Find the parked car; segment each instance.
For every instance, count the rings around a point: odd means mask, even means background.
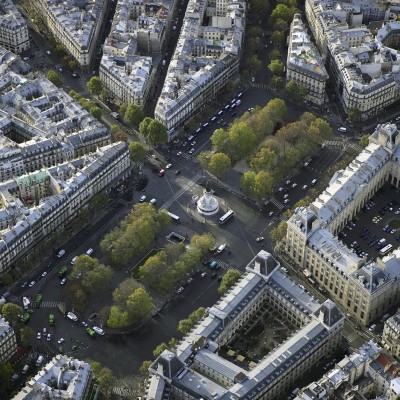
[[[144,202],[145,201],[147,197],[144,195],[141,196],[139,201],[142,202]]]
[[[255,239],[257,240],[255,241],[260,242],[264,240],[264,237],[259,237]]]

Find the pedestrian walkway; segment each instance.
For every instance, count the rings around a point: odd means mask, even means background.
[[[354,143],[348,142],[346,145],[346,149],[350,148],[355,150],[355,151],[359,153],[360,152],[364,149],[356,143]]]
[[[359,339],[359,334],[355,331],[354,331],[349,335],[345,336],[345,337],[350,344],[354,341],[354,340]]]
[[[226,271],[231,268],[232,268],[232,266],[224,261],[216,258],[212,258],[211,257],[210,262],[215,261],[216,261],[221,268]]]
[[[272,89],[270,85],[265,84],[255,83],[251,82],[253,83],[250,83],[250,86],[254,88],[265,89],[271,90]]]
[[[112,389],[112,393],[116,395],[117,395],[131,399],[135,396],[137,395],[137,391],[130,388],[124,387],[115,387]]]
[[[323,147],[330,146],[343,147],[344,143],[343,141],[339,140],[330,140],[328,141],[324,141],[322,144]]]
[[[40,305],[41,308],[57,308],[59,304],[60,304],[65,307],[65,303],[61,303],[57,301],[42,301]]]
[[[276,198],[272,197],[271,196],[270,201],[271,203],[275,205],[275,206],[281,210],[285,208],[283,204],[279,202]]]

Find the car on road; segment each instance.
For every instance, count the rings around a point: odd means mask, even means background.
[[[79,78],[79,75],[74,72],[71,74],[72,77],[76,79]]]
[[[27,61],[31,58],[29,57],[25,57],[24,56],[23,61]]]
[[[45,271],[40,275],[43,277],[45,277],[47,274],[47,272]]]
[[[47,341],[50,341],[51,339],[51,335],[49,332],[47,335]]]
[[[287,204],[289,201],[289,200],[287,197],[283,202],[285,203],[283,204]]]
[[[57,343],[60,344],[61,344],[66,340],[64,338],[60,338]]]
[[[144,195],[141,196],[139,201],[142,202],[144,202],[145,201],[147,197]]]
[[[217,273],[215,272],[211,274],[211,279],[213,279],[217,277]]]
[[[62,249],[58,252],[57,257],[60,258],[65,254],[65,250],[63,249]]]
[[[190,277],[187,282],[189,285],[193,280],[193,278]]]
[[[259,237],[255,239],[257,240],[255,241],[260,242],[264,240],[264,237]]]
[[[208,273],[204,272],[203,273],[202,272],[200,276],[202,277],[200,278],[204,278],[207,274]]]
[[[48,50],[47,49],[46,54],[50,56],[51,54],[52,53]]]
[[[29,284],[29,288],[33,287],[36,283],[37,282],[33,280],[33,282],[32,280]]]
[[[96,335],[94,330],[90,327],[87,327],[86,331],[91,337],[95,337],[95,335]]]
[[[196,141],[192,141],[191,143],[191,147],[192,146],[196,145],[197,142]]]
[[[105,331],[101,328],[96,326],[93,326],[93,329],[97,334],[102,336],[105,335]]]
[[[181,170],[177,169],[179,170],[176,170],[174,174],[177,175],[179,175],[181,172]]]
[[[73,259],[72,259],[70,264],[73,265],[74,265],[78,257],[79,256],[74,256]]]
[[[86,251],[86,255],[90,256],[91,255],[95,252],[94,251],[92,248],[90,248]]]
[[[37,335],[37,339],[40,340],[41,340],[41,332],[38,332]]]
[[[271,212],[269,212],[268,216],[271,217],[272,217],[274,213],[273,212],[272,210]]]
[[[63,278],[60,283],[62,285],[64,285],[66,283],[67,279],[68,278]]]
[[[81,322],[81,323],[84,327],[88,327],[88,324],[84,321]]]
[[[156,203],[156,199],[154,198],[153,198],[148,202],[153,205]]]
[[[163,177],[165,174],[165,170],[161,169],[158,173],[158,175],[159,177]]]
[[[177,154],[177,156],[181,156],[182,155],[182,151],[178,151]]]
[[[189,154],[193,154],[195,151],[195,150],[193,147],[190,151],[189,149]]]
[[[172,167],[172,164],[169,164],[164,168],[169,169]]]
[[[283,187],[279,187],[278,190],[278,192],[282,192],[283,191]]]
[[[180,294],[184,289],[185,288],[181,287],[177,289],[176,292],[178,294]]]
[[[290,186],[293,188],[295,188],[297,185],[297,183],[294,183]]]
[[[306,188],[309,186],[305,185],[302,187],[303,192],[304,191],[308,189]]]

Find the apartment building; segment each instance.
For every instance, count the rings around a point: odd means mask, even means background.
[[[90,66],[96,53],[96,45],[102,31],[106,14],[111,0],[84,0],[77,2],[69,0],[37,0],[37,9],[41,14],[48,28],[54,36],[57,41],[61,43],[72,57],[74,57],[81,67],[87,70]]]
[[[175,5],[174,1],[166,1],[155,2],[143,0],[118,0],[110,33],[103,46],[103,55],[100,65],[99,75],[103,83],[113,95],[126,104],[133,103],[144,105],[149,95],[149,89],[155,74],[152,57],[159,55],[165,46],[167,32],[170,27]]]
[[[288,53],[286,67],[286,82],[292,81],[307,88],[307,93],[305,99],[319,106],[323,105],[325,101],[325,91],[326,83],[329,77],[324,65],[323,60],[315,46],[311,43],[305,27],[301,19],[300,14],[295,14],[290,29]]]
[[[385,321],[384,326],[382,337],[382,343],[384,343],[384,347],[395,357],[399,360],[400,358],[400,314],[398,311],[397,313]]]
[[[398,187],[400,183],[400,135],[396,125],[392,124],[378,125],[375,131],[370,137],[369,144],[348,166],[345,170],[337,171],[331,179],[329,185],[309,206],[298,208],[288,222],[286,241],[286,252],[300,268],[307,268],[312,274],[318,284],[325,289],[333,299],[362,324],[367,324],[381,315],[390,307],[399,302],[400,288],[399,276],[400,270],[400,250],[398,249],[386,256],[373,261],[367,261],[365,257],[361,259],[336,236],[349,220],[353,219],[365,204],[387,180]]]
[[[17,345],[15,333],[13,329],[5,319],[0,315],[0,363],[4,363],[8,361],[12,356],[15,352],[17,348]]]
[[[280,264],[267,251],[260,251],[246,267],[246,271],[235,285],[212,307],[208,309],[205,317],[194,326],[189,334],[181,340],[174,350],[165,350],[153,363],[150,368],[150,377],[145,399],[161,400],[168,393],[177,399],[263,399],[282,398],[283,394],[288,392],[294,382],[322,359],[336,351],[341,342],[344,316],[332,301],[328,300],[321,305],[313,297],[280,271]],[[239,366],[218,354],[218,349],[229,342],[244,326],[260,308],[266,305],[281,313],[282,317],[291,321],[299,329],[251,369]]]
[[[338,1],[333,3],[325,0],[307,0],[305,9],[308,23],[318,46],[326,62],[326,67],[331,78],[332,87],[335,91],[343,109],[346,114],[355,112],[361,120],[367,120],[377,115],[400,98],[399,86],[398,61],[400,57],[397,47],[400,23],[392,20],[395,16],[390,10],[390,5],[379,0],[371,2],[354,0],[350,3]],[[376,21],[382,21],[382,26],[374,36],[367,27],[367,23]]]
[[[171,60],[161,94],[158,100],[155,111],[155,118],[166,126],[170,137],[178,133],[186,121],[201,110],[204,105],[209,101],[216,98],[220,90],[229,82],[237,80],[239,69],[239,62],[246,18],[246,3],[241,1],[231,1],[211,3],[205,0],[190,0],[187,7],[180,34],[174,54]]]
[[[335,364],[334,368],[324,374],[322,378],[300,390],[297,395],[296,400],[307,400],[318,399],[322,400],[335,399],[368,399],[372,398],[382,400],[396,400],[400,399],[400,364],[375,343],[371,341],[369,341]]]
[[[85,400],[89,398],[92,379],[92,369],[88,363],[78,360],[68,356],[59,354],[46,364],[38,373],[27,382],[25,387],[17,394],[11,400],[29,400],[48,399]]]
[[[129,176],[131,169],[131,165],[128,146],[122,141],[96,149],[94,153],[48,168],[44,168],[29,174],[4,182],[0,186],[0,197],[2,205],[0,216],[0,273],[5,272],[17,261],[29,253],[42,240],[51,241],[52,235],[65,229],[65,225],[75,217],[83,208],[87,206],[91,198],[101,191],[107,191]]]
[[[2,0],[0,3],[0,46],[16,54],[20,54],[24,51],[29,50],[30,44],[28,29],[26,21],[21,15],[16,7],[11,0]]]

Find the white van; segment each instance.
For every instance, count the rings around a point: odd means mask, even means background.
[[[339,130],[337,131],[341,132],[345,132],[348,130],[344,127],[341,127],[337,129]]]
[[[36,362],[36,366],[40,366],[44,359],[45,358],[41,355],[40,355],[37,360]]]
[[[68,312],[67,315],[68,318],[74,321],[78,321],[78,317],[73,313],[72,312]]]
[[[98,327],[94,326],[93,329],[96,333],[103,336],[104,334],[105,336],[105,334],[104,330]]]

